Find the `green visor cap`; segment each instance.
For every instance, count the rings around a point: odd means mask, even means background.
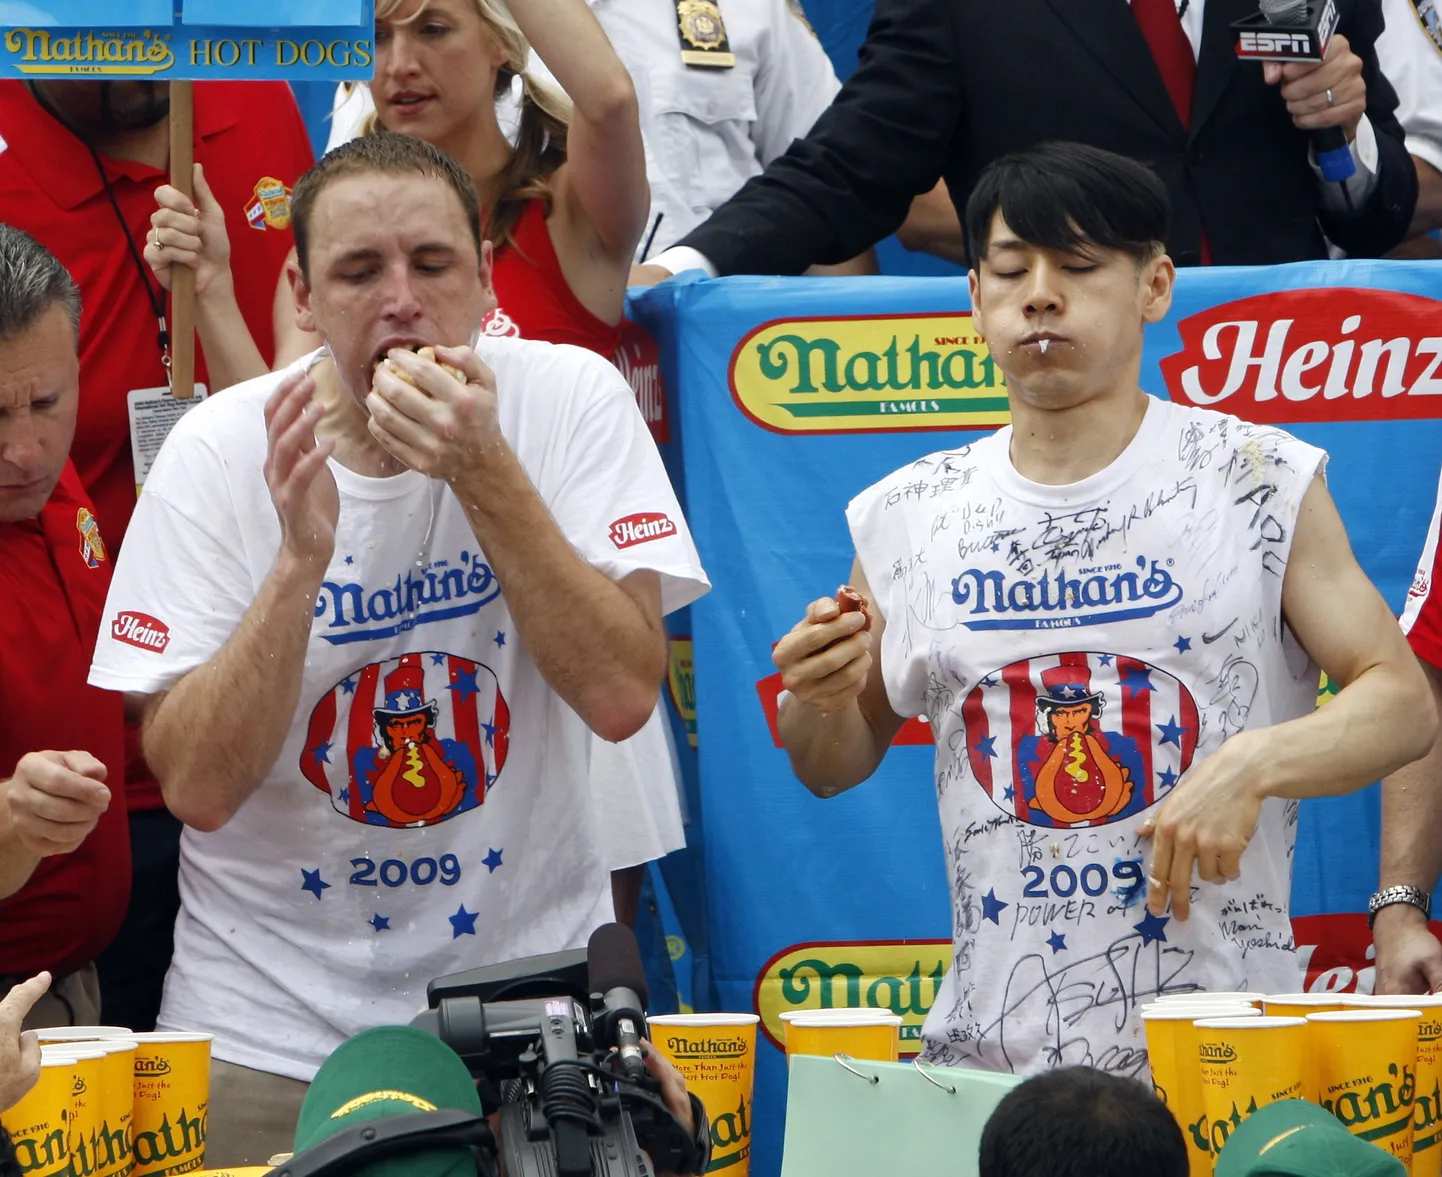
[[[482,1108],[473,1080],[457,1054],[438,1039],[412,1027],[390,1026],[366,1030],[340,1045],[322,1065],[309,1088],[298,1118],[294,1147],[297,1154],[346,1129],[366,1121],[450,1108],[482,1115]],[[469,1151],[451,1149],[427,1151],[356,1167],[353,1177],[474,1177],[476,1164]]]
[[[1266,1105],[1243,1120],[1233,1131],[1217,1158],[1214,1177],[1406,1177],[1406,1169],[1402,1162],[1376,1145],[1353,1136],[1329,1111],[1315,1104],[1300,1100],[1285,1100]]]

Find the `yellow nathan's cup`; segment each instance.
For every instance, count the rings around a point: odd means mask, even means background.
[[[137,1045],[134,1057],[133,1153],[133,1177],[154,1177],[198,1171],[203,1167],[208,1117],[211,1034],[160,1031],[133,1035]]]
[[[660,1015],[648,1019],[651,1044],[675,1066],[705,1107],[711,1127],[712,1170],[726,1168],[729,1177],[747,1177],[751,1150],[752,1106],[759,1015],[719,1013]]]
[[[1222,1150],[1234,1129],[1251,1113],[1273,1101],[1316,1098],[1308,1093],[1313,1073],[1308,1056],[1308,1026],[1305,1019],[1277,1017],[1205,1018],[1194,1022],[1204,1107],[1208,1118],[1210,1147],[1214,1158]]]
[[[1195,1004],[1180,1002],[1156,1003],[1141,1007],[1140,1016],[1145,1027],[1150,1069],[1154,1091],[1172,1113],[1183,1133],[1187,1146],[1190,1177],[1211,1177],[1213,1160],[1211,1154],[1209,1125],[1202,1093],[1194,1021],[1217,1017],[1244,1018],[1261,1016],[1255,1007],[1240,1003],[1227,1004],[1215,1001]]]
[[[1418,1025],[1422,1015],[1417,1009],[1354,1009],[1308,1015],[1310,1047],[1316,1066],[1319,1103],[1333,1113],[1354,1135],[1376,1145],[1411,1166],[1414,1106],[1417,1090]]]
[[[1263,995],[1254,992],[1234,991],[1217,992],[1197,990],[1192,992],[1163,994],[1153,998],[1150,1004],[1159,1004],[1179,1001],[1193,1003],[1200,1001],[1242,1002],[1246,1004],[1257,1005],[1263,1000]]]
[[[92,1048],[99,1044],[90,1042],[76,1042],[42,1046],[42,1056],[68,1060],[73,1064],[71,1115],[67,1127],[67,1136],[73,1173],[91,1175],[97,1173],[96,1144],[103,1117],[103,1075],[104,1051]]]
[[[784,1016],[786,1055],[822,1055],[828,1057],[839,1054],[862,1060],[893,1062],[898,1060],[900,1028],[904,1020],[901,1016],[883,1010],[856,1009],[852,1010],[792,1011]]]
[[[122,1027],[102,1026],[66,1026],[40,1029],[36,1031],[37,1039],[42,1045],[108,1039],[124,1039],[133,1037],[133,1031]]]
[[[1421,995],[1355,995],[1347,1001],[1348,1007],[1365,1008],[1420,1009],[1422,1014],[1418,1027],[1417,1081],[1413,1123],[1414,1131],[1411,1177],[1442,1177],[1442,1038],[1442,994]]]
[[[1338,993],[1294,993],[1288,994],[1266,995],[1263,999],[1265,1016],[1306,1017],[1314,1013],[1337,1011],[1344,1008],[1344,1002],[1349,995]]]
[[[11,1136],[21,1172],[28,1177],[69,1177],[73,1172],[69,1150],[68,1127],[73,1111],[74,1063],[69,1058],[42,1057],[40,1078],[30,1092],[8,1111],[0,1111],[0,1123]]]
[[[133,1068],[137,1042],[133,1039],[109,1038],[48,1046],[43,1049],[59,1054],[75,1049],[100,1054],[99,1114],[89,1138],[89,1153],[93,1168],[85,1171],[93,1177],[128,1177],[132,1169],[133,1124]]]

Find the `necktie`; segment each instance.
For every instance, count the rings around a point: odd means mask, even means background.
[[[1155,60],[1173,104],[1184,127],[1189,125],[1193,90],[1197,71],[1196,61],[1191,46],[1183,29],[1174,0],[1131,0],[1131,9]]]

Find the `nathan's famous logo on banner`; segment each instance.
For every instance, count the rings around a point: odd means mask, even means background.
[[[841,1008],[873,1008],[887,1010],[904,1018],[900,1031],[902,1055],[916,1055],[921,1049],[921,1027],[951,963],[952,946],[949,940],[903,940],[888,942],[824,942],[793,945],[778,952],[762,966],[755,985],[754,1002],[764,1033],[778,1049],[784,1049],[785,1028],[780,1015],[789,1011]]]
[[[901,316],[863,316],[775,320],[759,326],[740,341],[730,360],[729,382],[735,402],[750,419],[761,427],[784,433],[821,433],[992,428],[1009,421],[1005,380],[967,314],[942,313]]]
[[[364,666],[329,690],[312,709],[299,766],[304,777],[318,789],[329,794],[336,811],[355,821],[397,829],[431,825],[480,806],[503,769],[509,746],[509,710],[494,673],[488,667],[455,654],[427,651]]]
[[[1173,400],[1231,413],[1253,422],[1283,424],[1302,422],[1436,417],[1442,408],[1442,334],[1442,301],[1402,292],[1364,288],[1315,288],[1262,294],[1211,307],[1179,322],[1183,350],[1162,360],[1160,366]]]
[[[220,74],[233,69],[242,77],[247,71],[321,69],[369,69],[374,62],[371,41],[345,38],[299,38],[274,36],[247,38],[178,37],[148,29],[65,30],[17,27],[6,30],[3,46],[10,58],[0,63],[24,75],[103,77],[142,77],[169,73],[178,65]]]

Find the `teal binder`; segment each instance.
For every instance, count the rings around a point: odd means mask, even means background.
[[[947,1177],[976,1177],[978,1146],[982,1129],[998,1102],[1023,1079],[1014,1075],[936,1067],[921,1063],[882,1063],[816,1056],[797,1056],[791,1059],[781,1177],[878,1177],[938,1174]]]

